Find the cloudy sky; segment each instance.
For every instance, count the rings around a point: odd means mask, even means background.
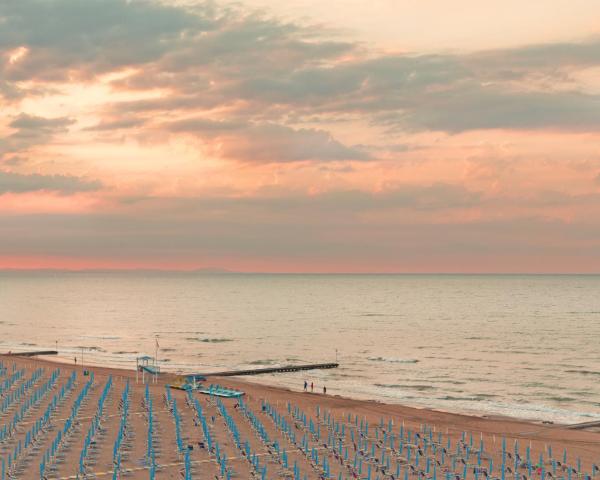
[[[388,272],[600,272],[600,3],[596,0],[508,0],[493,3],[470,0],[247,0],[235,3],[223,1],[23,0],[0,2],[0,268],[224,268],[243,271]]]

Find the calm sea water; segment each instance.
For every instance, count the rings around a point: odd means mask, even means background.
[[[161,368],[176,371],[205,371],[310,362],[335,361],[337,355],[341,368],[332,370],[254,377],[262,382],[300,388],[305,378],[319,389],[326,383],[328,393],[464,412],[508,415],[561,422],[576,422],[600,418],[600,276],[348,275],[282,275],[103,273],[1,273],[0,278],[0,351],[54,348],[56,342],[63,358],[70,360],[85,347],[84,361],[133,368],[137,354],[154,354],[155,335],[159,336]]]

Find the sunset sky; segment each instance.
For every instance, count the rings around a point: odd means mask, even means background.
[[[471,0],[262,0],[226,1],[20,0],[0,2],[0,268],[148,268],[171,269],[220,268],[241,271],[290,272],[600,272],[600,3],[596,0],[545,0],[486,2]]]

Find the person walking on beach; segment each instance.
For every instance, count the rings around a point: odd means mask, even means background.
[[[315,383],[311,382],[311,393],[315,392],[314,391],[314,384]]]
[[[77,357],[74,357],[74,364],[77,365]]]
[[[326,391],[327,393],[326,388],[326,387],[324,384],[323,389],[323,394],[326,395]]]
[[[305,379],[304,384],[304,392],[306,392],[307,391],[308,383]]]

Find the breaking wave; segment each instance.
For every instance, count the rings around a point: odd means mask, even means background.
[[[417,359],[406,359],[390,357],[383,357],[380,356],[376,357],[368,357],[367,360],[375,362],[397,363],[414,364],[419,362],[419,360]]]

